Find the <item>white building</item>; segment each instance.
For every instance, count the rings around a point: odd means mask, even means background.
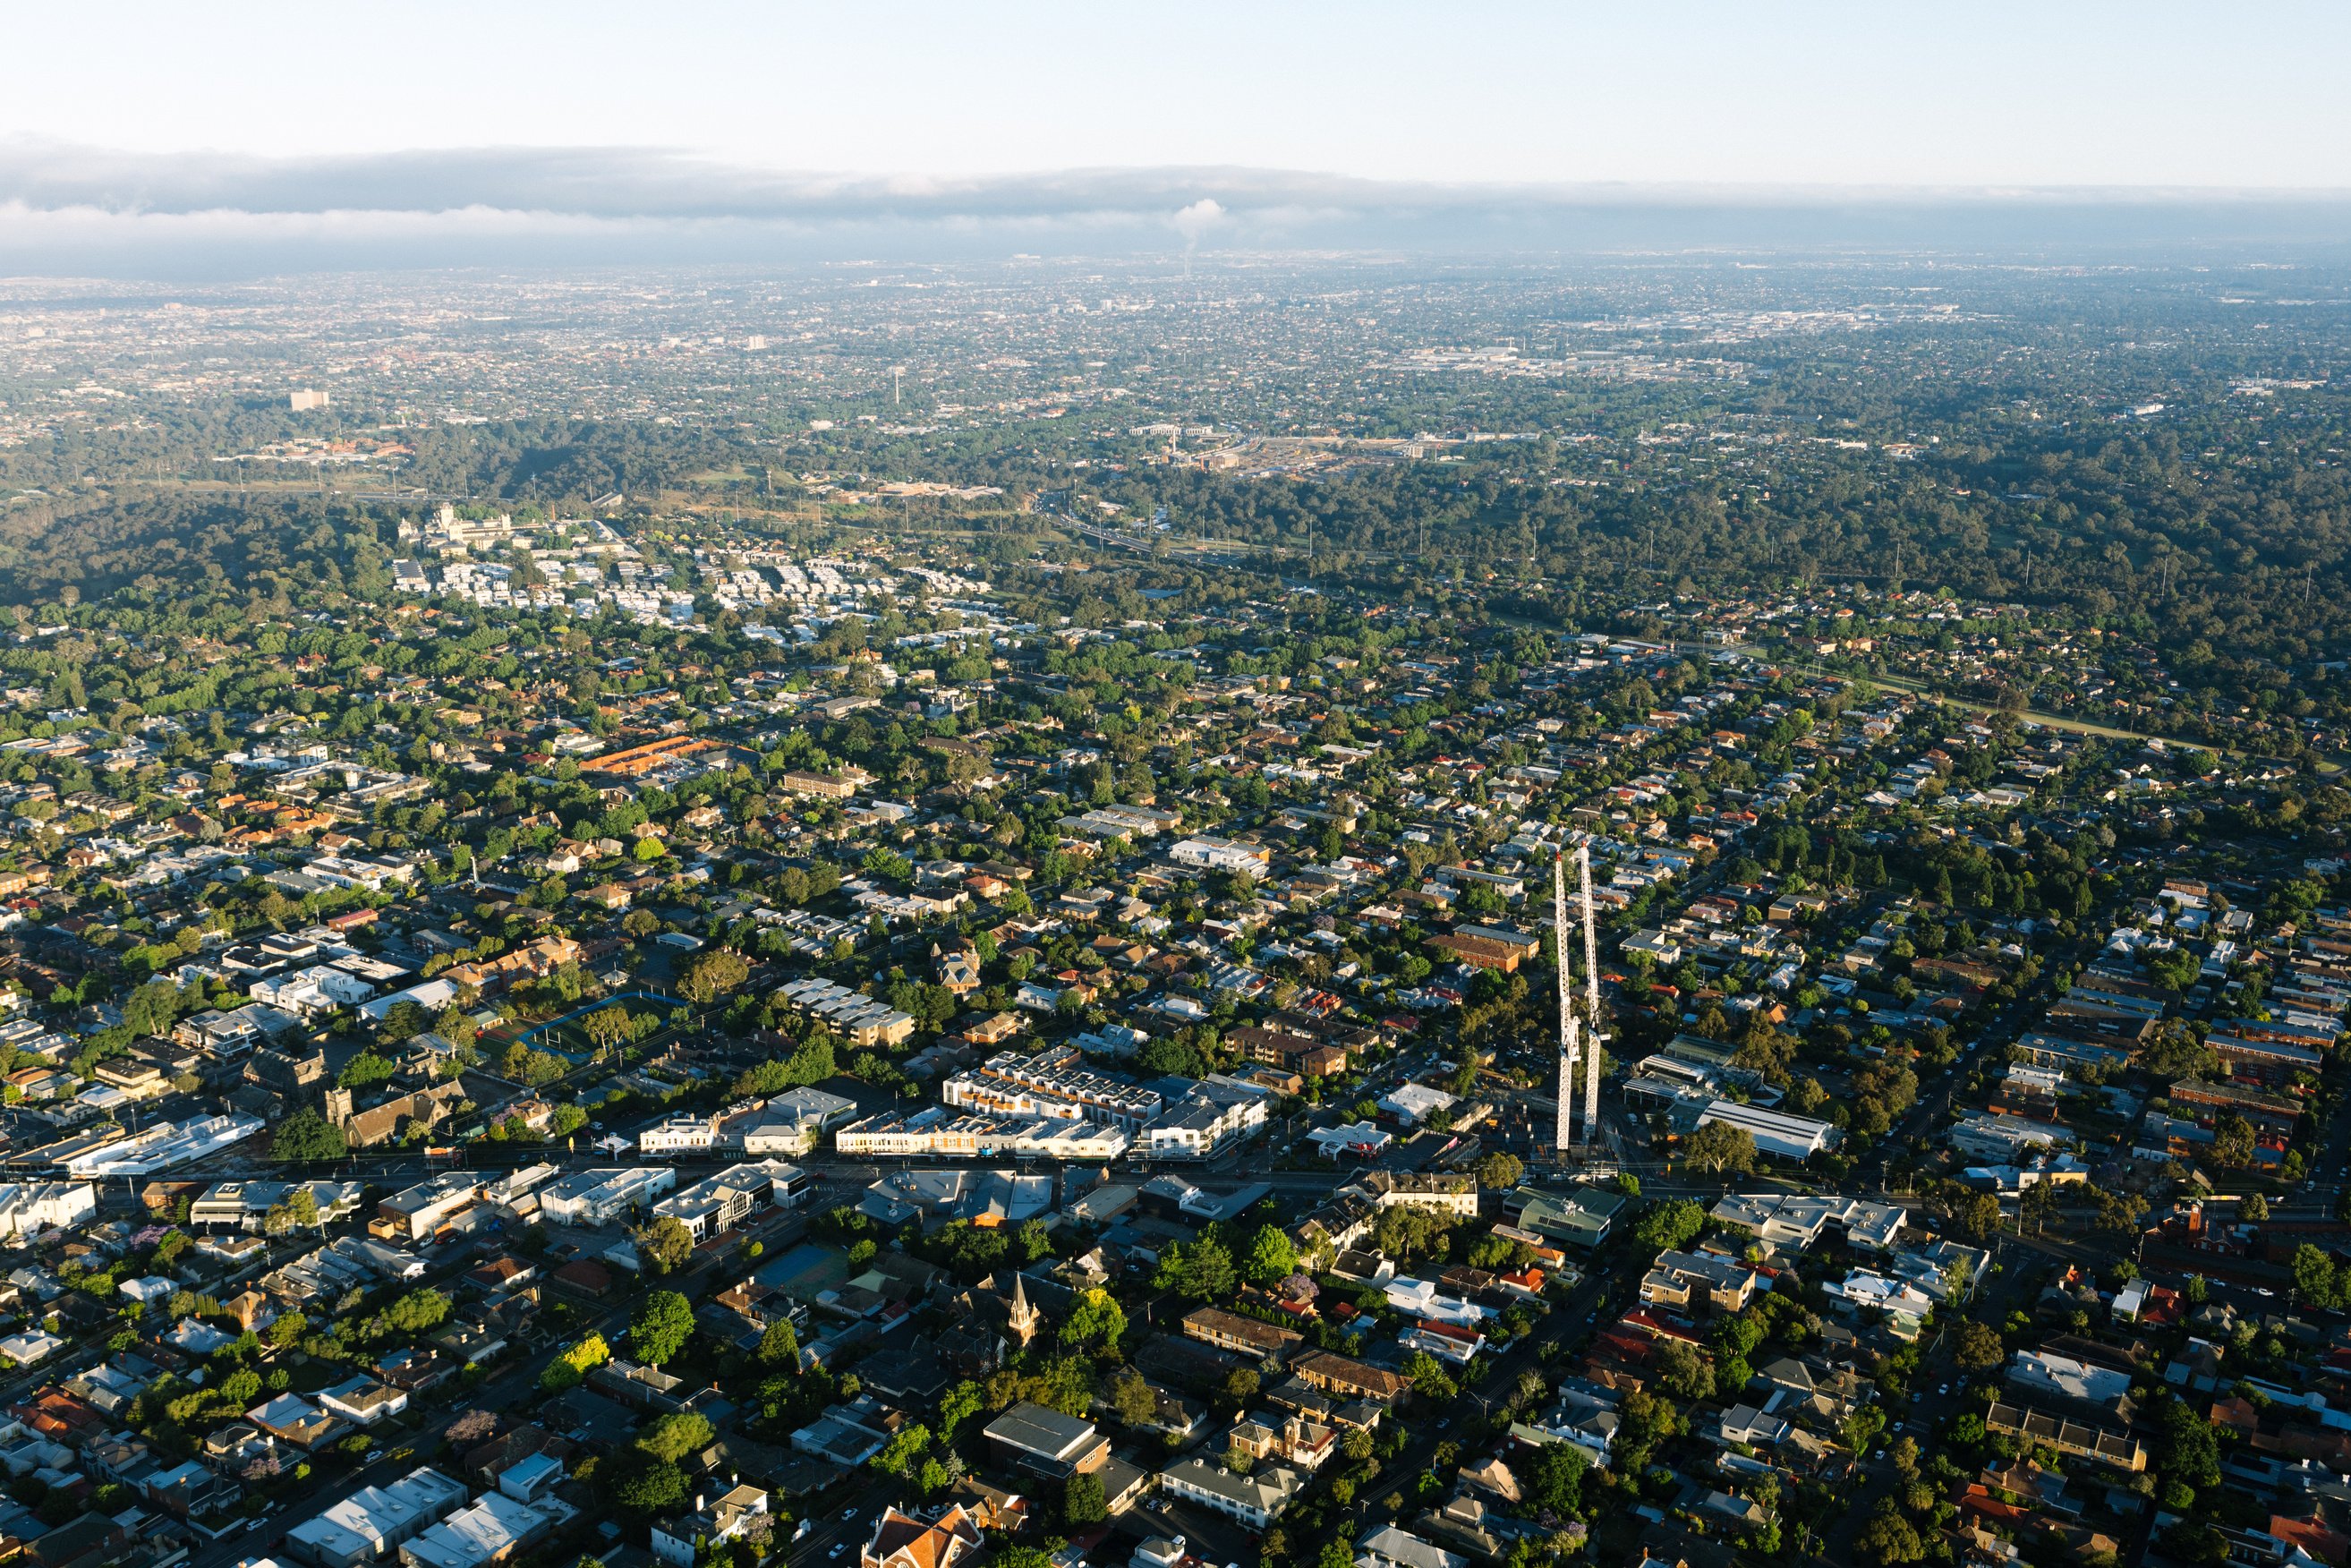
[[[323,965],[254,981],[246,988],[253,1001],[282,1009],[306,1018],[316,1018],[344,1007],[360,1007],[375,996],[376,987],[342,968]]]
[[[1199,869],[1262,876],[1270,868],[1271,853],[1266,846],[1212,837],[1186,837],[1168,847],[1168,858],[1178,864]]]
[[[1356,1568],[1471,1568],[1471,1561],[1391,1524],[1369,1532],[1356,1544]]]
[[[651,1530],[650,1545],[654,1557],[674,1568],[693,1568],[700,1543],[715,1548],[739,1537],[769,1517],[768,1493],[748,1485],[738,1485],[711,1503],[697,1497],[697,1509],[691,1516],[655,1524]]]
[[[738,1165],[704,1179],[656,1203],[654,1214],[679,1219],[698,1240],[721,1234],[737,1225],[756,1208],[770,1204],[789,1208],[808,1197],[811,1190],[805,1173],[797,1167],[776,1160]]]
[[[528,1504],[494,1490],[428,1528],[399,1547],[402,1568],[488,1568],[550,1534],[576,1511],[550,1496]]]
[[[1417,1082],[1405,1082],[1378,1102],[1378,1106],[1408,1124],[1417,1124],[1440,1111],[1448,1109],[1457,1103],[1456,1098],[1448,1093]]]
[[[1066,1119],[957,1115],[946,1107],[932,1106],[914,1113],[884,1112],[841,1127],[835,1134],[836,1150],[844,1155],[976,1158],[1024,1154],[1068,1159],[1113,1160],[1126,1153],[1131,1139],[1122,1129]]]
[[[1268,1120],[1264,1095],[1222,1083],[1198,1082],[1143,1131],[1140,1152],[1150,1159],[1206,1160],[1262,1129]]]
[[[357,1568],[416,1537],[466,1501],[465,1485],[430,1468],[420,1468],[387,1488],[365,1487],[286,1532],[286,1546],[319,1568]]]
[[[176,1124],[161,1123],[124,1139],[68,1156],[66,1163],[70,1175],[83,1178],[147,1176],[219,1153],[263,1132],[266,1125],[259,1118],[241,1113],[230,1113]]]
[[[1834,1145],[1842,1136],[1833,1124],[1818,1120],[1765,1109],[1726,1099],[1715,1099],[1699,1116],[1698,1124],[1723,1124],[1749,1131],[1761,1154],[1802,1161]]]
[[[362,1374],[319,1391],[315,1397],[320,1408],[362,1427],[404,1412],[409,1403],[408,1393]]]
[[[1164,1490],[1234,1519],[1260,1533],[1280,1517],[1302,1486],[1301,1477],[1284,1467],[1270,1467],[1248,1477],[1236,1477],[1226,1468],[1193,1456],[1159,1473],[1158,1485]]]
[[[1158,1116],[1165,1107],[1162,1098],[1155,1091],[1071,1063],[1071,1052],[1058,1060],[1006,1051],[977,1067],[953,1075],[941,1085],[940,1097],[945,1103],[993,1114],[1081,1120],[1117,1127],[1133,1135]]]
[[[716,1118],[689,1114],[674,1115],[641,1132],[636,1138],[637,1152],[647,1157],[658,1158],[710,1152],[718,1142]]]
[[[539,1190],[540,1215],[553,1223],[598,1228],[629,1217],[632,1211],[651,1207],[659,1197],[676,1189],[678,1172],[665,1166],[588,1169],[561,1177]]]
[[[94,1216],[97,1207],[96,1187],[90,1183],[0,1183],[0,1237],[16,1237],[46,1228],[65,1228]]]
[[[1767,1246],[1803,1251],[1817,1244],[1825,1231],[1840,1230],[1850,1244],[1882,1250],[1890,1248],[1907,1222],[1907,1210],[1896,1205],[1842,1196],[1782,1193],[1726,1194],[1709,1212],[1716,1221],[1748,1233]]]
[[[1472,1327],[1496,1315],[1492,1309],[1462,1298],[1443,1295],[1435,1282],[1414,1277],[1398,1276],[1386,1281],[1383,1287],[1389,1305],[1406,1317]]]
[[[852,1100],[809,1087],[796,1087],[772,1097],[758,1106],[733,1113],[722,1122],[718,1130],[723,1143],[738,1141],[741,1153],[753,1158],[804,1156],[816,1151],[824,1131],[855,1115],[857,1106]]]

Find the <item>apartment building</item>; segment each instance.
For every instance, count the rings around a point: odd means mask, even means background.
[[[1194,1456],[1159,1473],[1159,1487],[1166,1492],[1236,1520],[1252,1531],[1264,1531],[1280,1516],[1303,1485],[1302,1477],[1284,1467],[1270,1467],[1246,1477],[1238,1477],[1223,1467]]]
[[[953,1075],[943,1083],[939,1093],[944,1103],[993,1114],[1056,1117],[1115,1127],[1134,1135],[1160,1115],[1165,1105],[1160,1093],[1121,1078],[1096,1072],[1078,1064],[1078,1053],[1068,1049],[1030,1057],[1016,1051],[1000,1052],[979,1066]]]

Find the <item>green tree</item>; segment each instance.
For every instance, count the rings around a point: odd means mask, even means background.
[[[1110,1396],[1113,1406],[1123,1422],[1131,1427],[1141,1427],[1156,1421],[1158,1397],[1145,1378],[1131,1368],[1122,1368],[1111,1383]]]
[[[800,1349],[794,1326],[789,1317],[780,1315],[763,1332],[757,1356],[762,1365],[798,1371],[801,1364]]]
[[[1704,1209],[1691,1199],[1670,1198],[1655,1201],[1641,1216],[1634,1229],[1634,1239],[1642,1249],[1653,1252],[1684,1248],[1703,1231],[1707,1218]]]
[[[287,1162],[314,1162],[341,1159],[349,1150],[343,1131],[327,1123],[315,1108],[305,1106],[296,1110],[278,1124],[272,1142],[272,1158]]]
[[[2205,1520],[2191,1517],[2179,1519],[2164,1531],[2157,1542],[2165,1556],[2195,1568],[2219,1568],[2232,1559],[2228,1541],[2219,1529]]]
[[[398,1070],[395,1063],[370,1050],[363,1049],[348,1061],[338,1075],[337,1083],[344,1088],[362,1089],[389,1081]]]
[[[660,1516],[673,1511],[684,1500],[687,1490],[686,1479],[679,1467],[638,1449],[614,1460],[609,1493],[621,1507],[642,1517]]]
[[[1759,1155],[1751,1132],[1719,1121],[1702,1124],[1682,1139],[1683,1154],[1692,1166],[1717,1175],[1729,1170],[1745,1174],[1753,1171]]]
[[[2343,1294],[2338,1271],[2331,1255],[2323,1249],[2305,1242],[2297,1248],[2293,1260],[2296,1294],[2313,1307],[2325,1309],[2340,1305]]]
[[[1516,1156],[1501,1150],[1495,1150],[1483,1156],[1477,1166],[1477,1175],[1481,1187],[1489,1191],[1506,1191],[1517,1186],[1523,1174],[1523,1163]]]
[[[1695,1347],[1681,1340],[1668,1339],[1661,1343],[1656,1359],[1660,1385],[1667,1392],[1685,1401],[1698,1401],[1711,1397],[1716,1388],[1713,1369],[1705,1355]]]
[[[2212,1425],[2190,1404],[2175,1398],[2163,1412],[2157,1447],[2158,1473],[2166,1479],[2201,1490],[2220,1485],[2219,1445]]]
[[[1237,1277],[1232,1256],[1212,1233],[1187,1244],[1171,1244],[1160,1263],[1155,1281],[1156,1288],[1174,1291],[1191,1299],[1206,1301],[1228,1297],[1235,1288]]]
[[[2230,1113],[2220,1116],[2215,1124],[2213,1142],[2211,1145],[2212,1157],[2217,1164],[2229,1168],[2242,1168],[2252,1161],[2256,1146],[2256,1134],[2252,1123],[2241,1114]]]
[[[1573,1515],[1579,1505],[1585,1476],[1591,1466],[1583,1450],[1571,1443],[1552,1443],[1539,1448],[1526,1470],[1526,1498],[1536,1507],[1564,1518]]]
[[[1123,1311],[1106,1291],[1097,1288],[1081,1291],[1074,1301],[1069,1317],[1061,1329],[1060,1339],[1064,1347],[1087,1347],[1098,1344],[1106,1349],[1114,1351],[1127,1326]]]
[[[2005,1348],[2000,1335],[1983,1323],[1969,1321],[1960,1324],[1955,1336],[1954,1363],[1963,1370],[1972,1372],[1987,1371],[2001,1364],[2006,1360]]]
[[[1453,1398],[1458,1392],[1458,1386],[1440,1363],[1426,1352],[1416,1350],[1405,1361],[1402,1372],[1412,1383],[1416,1394],[1439,1403]]]
[[[952,1385],[941,1400],[939,1441],[943,1444],[952,1443],[956,1431],[962,1422],[986,1409],[986,1391],[977,1382],[967,1380]]]
[[[1259,1227],[1252,1239],[1244,1272],[1249,1282],[1262,1287],[1273,1285],[1295,1271],[1297,1267],[1297,1251],[1286,1232],[1278,1226],[1269,1223]]]
[[[643,1363],[658,1367],[674,1358],[692,1335],[695,1324],[691,1306],[685,1297],[676,1291],[663,1290],[651,1292],[631,1319],[628,1339],[632,1351]]]
[[[1092,1473],[1082,1473],[1071,1477],[1065,1487],[1062,1511],[1064,1525],[1074,1530],[1098,1523],[1107,1518],[1108,1512],[1102,1484],[1099,1476]]]
[[[931,1443],[931,1434],[925,1426],[911,1422],[898,1430],[881,1451],[870,1461],[873,1468],[894,1476],[904,1477],[918,1465],[928,1450]]]
[[[1979,1240],[1987,1239],[1998,1234],[2002,1224],[2002,1213],[1998,1197],[1991,1193],[1978,1193],[1959,1203],[1952,1213],[1953,1223],[1962,1233]]]
[[[396,1332],[409,1335],[422,1334],[440,1326],[448,1317],[450,1310],[449,1299],[437,1290],[427,1287],[410,1291],[392,1302],[382,1313],[386,1323]]]
[[[739,955],[726,947],[708,947],[696,954],[679,979],[679,992],[689,1000],[705,1005],[739,988],[748,977],[748,968]]]
[[[686,1411],[666,1414],[657,1418],[637,1437],[636,1446],[659,1459],[674,1464],[707,1447],[716,1436],[708,1419],[698,1412]]]
[[[632,1232],[632,1239],[642,1259],[650,1266],[657,1276],[674,1273],[691,1259],[695,1244],[692,1233],[674,1215],[657,1216],[649,1225]]]
[[[540,1385],[552,1393],[580,1385],[586,1373],[610,1360],[609,1347],[601,1334],[592,1332],[561,1353],[541,1375]]]
[[[1890,1497],[1880,1503],[1878,1510],[1855,1538],[1855,1546],[1865,1561],[1891,1568],[1923,1561],[1925,1554],[1924,1545],[1916,1529],[1900,1512],[1898,1507]]]

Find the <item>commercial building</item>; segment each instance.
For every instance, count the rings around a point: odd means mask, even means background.
[[[708,1153],[717,1145],[716,1117],[685,1113],[674,1115],[638,1133],[634,1142],[639,1154],[651,1159]]]
[[[319,1568],[357,1568],[413,1539],[466,1501],[465,1485],[431,1468],[420,1468],[389,1487],[365,1487],[286,1532],[287,1548]]]
[[[855,1115],[857,1107],[853,1100],[808,1087],[795,1087],[754,1106],[738,1108],[721,1118],[717,1129],[719,1146],[756,1158],[804,1156],[816,1151],[825,1130]]]
[[[1158,1120],[1144,1129],[1138,1153],[1150,1159],[1201,1160],[1210,1158],[1264,1127],[1267,1117],[1263,1094],[1226,1084],[1205,1082],[1196,1083],[1162,1113]]]
[[[1081,1067],[1074,1049],[1030,1057],[1016,1051],[1000,1052],[978,1067],[955,1074],[941,1084],[940,1098],[946,1104],[991,1114],[1071,1119],[1116,1127],[1133,1135],[1160,1115],[1165,1104],[1158,1092]]]
[[[653,1208],[656,1216],[678,1218],[698,1240],[721,1234],[737,1225],[758,1207],[768,1205],[789,1208],[806,1197],[810,1190],[806,1174],[798,1167],[776,1160],[737,1165],[660,1200]]]
[[[1818,1244],[1824,1235],[1841,1235],[1849,1244],[1883,1250],[1892,1246],[1907,1221],[1907,1211],[1901,1206],[1853,1197],[1780,1193],[1728,1194],[1710,1209],[1711,1218],[1727,1228],[1740,1230],[1769,1247],[1803,1251]]]
[[[64,1163],[72,1176],[87,1179],[152,1175],[221,1153],[266,1130],[258,1117],[239,1113],[228,1113],[176,1124],[160,1123],[141,1132],[71,1155]]]
[[[493,1490],[402,1543],[398,1553],[403,1568],[492,1568],[553,1532],[576,1511],[550,1497],[530,1504]]]
[[[1586,1249],[1599,1246],[1612,1231],[1615,1219],[1632,1200],[1613,1189],[1593,1186],[1579,1186],[1569,1190],[1556,1191],[1521,1187],[1510,1194],[1503,1202],[1506,1212],[1513,1211],[1517,1227],[1566,1245]]]
[[[1123,1130],[1065,1119],[956,1115],[946,1107],[934,1106],[912,1113],[886,1111],[841,1127],[834,1135],[837,1152],[847,1155],[976,1158],[1029,1155],[1068,1159],[1109,1161],[1126,1153],[1131,1139]]]
[[[560,1177],[538,1191],[539,1209],[542,1218],[556,1224],[599,1227],[629,1218],[676,1187],[679,1176],[674,1168],[657,1166],[589,1169]]]
[[[1745,1130],[1753,1137],[1759,1153],[1785,1159],[1803,1160],[1835,1145],[1843,1134],[1828,1122],[1769,1110],[1726,1099],[1716,1099],[1699,1114],[1697,1124],[1722,1124]]]
[[[1980,1113],[1954,1124],[1945,1134],[1948,1145],[1958,1154],[1974,1159],[2021,1165],[2029,1161],[2039,1151],[2058,1147],[2071,1142],[2071,1134],[2064,1127],[2019,1116]]]
[[[483,1186],[478,1176],[460,1172],[445,1172],[379,1201],[378,1225],[413,1241],[432,1234],[442,1223],[479,1199]]]
[[[1099,1471],[1110,1458],[1110,1443],[1092,1423],[1033,1403],[1024,1402],[1015,1405],[989,1423],[984,1434],[1000,1458],[1008,1464],[1054,1479]]]

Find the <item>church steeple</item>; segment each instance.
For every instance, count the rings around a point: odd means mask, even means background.
[[[1016,1273],[1015,1291],[1008,1310],[1008,1329],[1025,1349],[1041,1326],[1041,1316],[1027,1299],[1021,1276]]]

